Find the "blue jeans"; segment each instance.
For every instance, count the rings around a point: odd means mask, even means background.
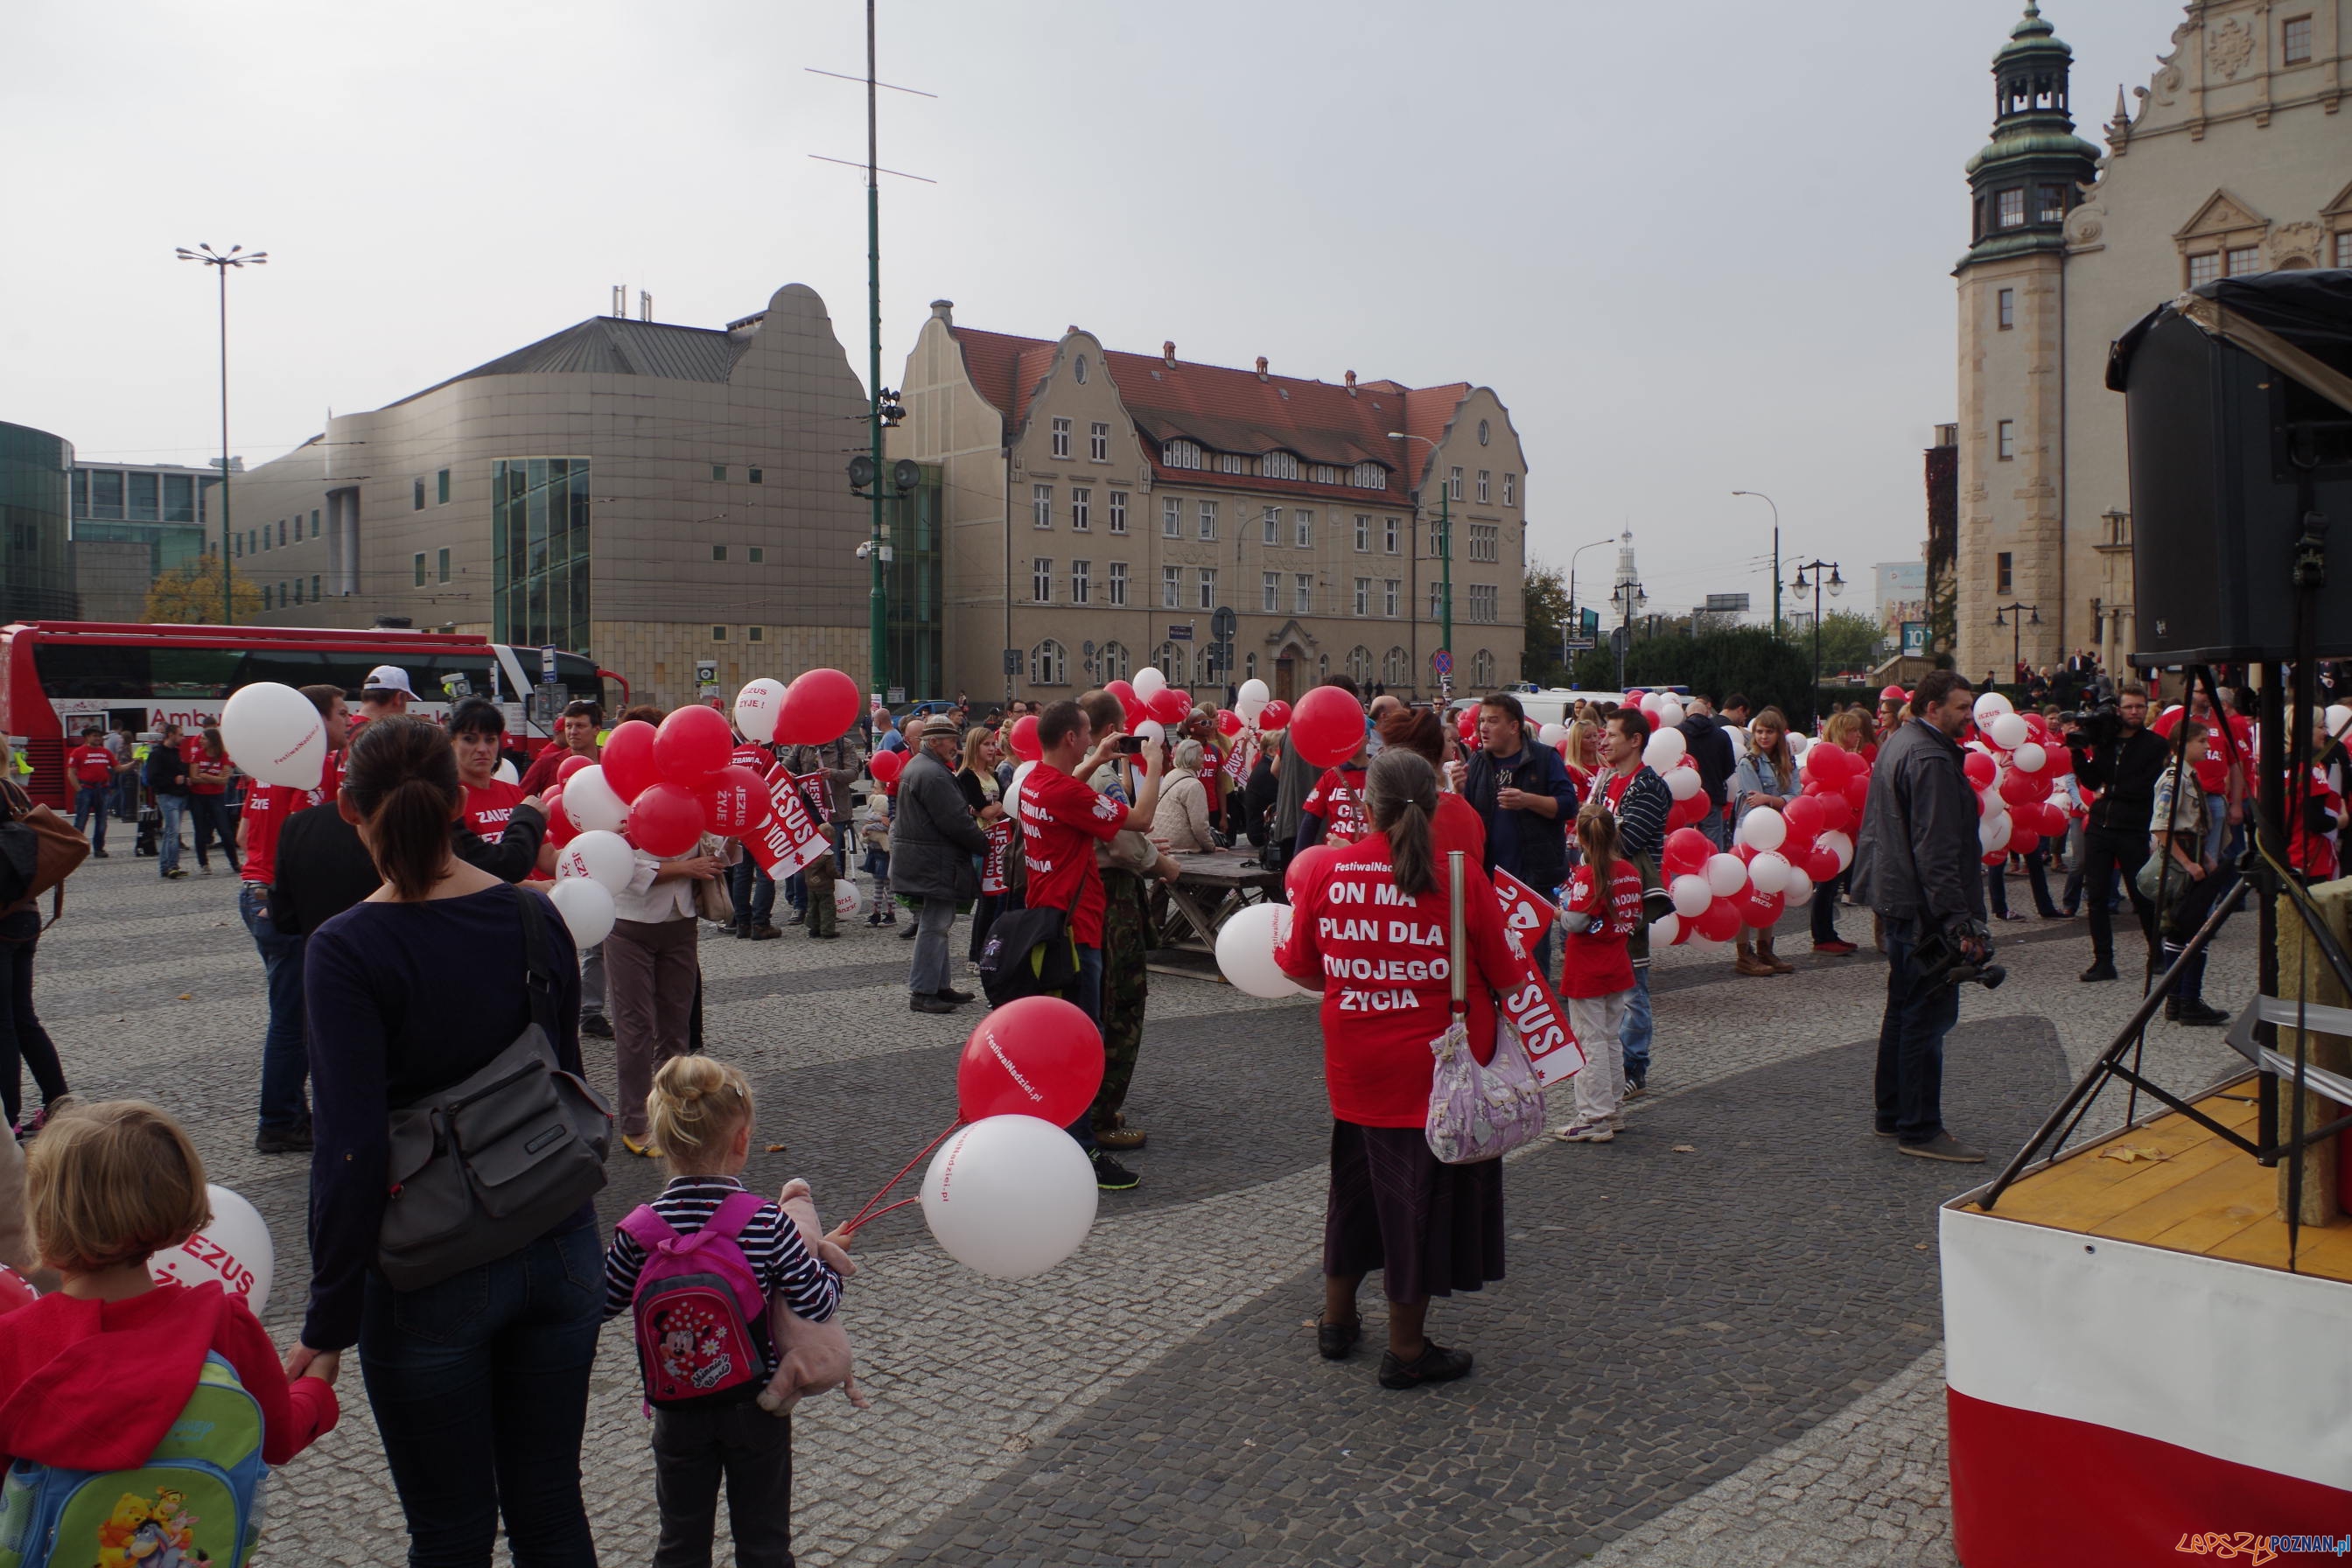
[[[1100,947],[1077,944],[1076,949],[1079,965],[1077,994],[1073,999],[1100,1030],[1103,1016],[1102,1001],[1104,969],[1103,952]],[[1066,1130],[1090,1156],[1096,1152],[1091,1104]]]
[[[740,931],[771,923],[775,898],[775,884],[748,854],[734,866],[728,868],[728,883],[734,910],[732,924]]]
[[[193,793],[187,797],[189,814],[193,826],[194,847],[200,865],[208,869],[207,843],[215,839],[232,873],[239,868],[228,812],[223,795]]]
[[[181,852],[180,834],[188,797],[173,795],[159,795],[156,798],[160,816],[159,838],[159,876],[166,877],[178,868]]]
[[[583,1503],[579,1461],[604,1293],[602,1251],[595,1226],[583,1223],[541,1237],[509,1256],[415,1291],[397,1291],[371,1271],[358,1349],[368,1397],[408,1524],[410,1568],[489,1568],[500,1515],[516,1568],[594,1568],[596,1558]]]
[[[291,1131],[308,1125],[310,1120],[304,1095],[308,1061],[303,980],[304,938],[282,934],[269,921],[264,894],[258,883],[241,883],[238,910],[264,962],[268,1002],[268,1018],[263,1048],[258,1124],[263,1131]]]
[[[1906,1144],[1928,1142],[1944,1129],[1940,1117],[1940,1081],[1945,1037],[1957,1021],[1960,1005],[1956,986],[1925,983],[1914,957],[1918,933],[1913,921],[1887,918],[1884,925],[1889,968],[1886,1005],[1881,1026],[1875,1085],[1877,1128],[1894,1133]]]
[[[94,852],[104,854],[109,808],[109,786],[102,784],[82,784],[77,791],[74,809],[73,825],[78,833],[84,830],[86,822],[95,821],[90,835]]]
[[[1621,1032],[1621,1047],[1626,1083],[1637,1087],[1644,1084],[1649,1068],[1654,1026],[1650,985],[1651,971],[1647,964],[1634,967],[1634,985],[1628,995]]]

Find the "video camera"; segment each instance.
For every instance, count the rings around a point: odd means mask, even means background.
[[[1994,951],[1987,926],[1972,921],[1947,931],[1937,931],[1923,938],[1913,952],[1927,983],[1932,986],[1976,982],[1991,990],[1999,987],[2008,977],[2004,967],[1990,961]],[[1960,945],[1962,938],[1973,938],[1982,945],[1982,957],[1970,958]]]
[[[2068,739],[2069,749],[2079,751],[2094,747],[2111,747],[2119,742],[2123,728],[2118,699],[2113,693],[2096,697],[2083,709],[2064,717],[2075,726],[2074,734]]]

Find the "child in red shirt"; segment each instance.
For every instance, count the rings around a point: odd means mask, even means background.
[[[1575,1120],[1556,1131],[1563,1142],[1611,1142],[1622,1118],[1624,1080],[1620,1033],[1635,979],[1626,946],[1642,918],[1643,887],[1638,868],[1620,856],[1617,821],[1606,809],[1586,809],[1577,819],[1574,832],[1583,857],[1561,900],[1560,923],[1564,929],[1562,994],[1576,1037],[1586,1057],[1586,1067],[1574,1077]]]
[[[317,1356],[290,1384],[275,1347],[242,1297],[230,1297],[217,1280],[193,1287],[151,1278],[148,1258],[178,1246],[211,1221],[204,1168],[185,1132],[167,1114],[142,1101],[111,1101],[68,1110],[51,1120],[27,1152],[28,1207],[39,1258],[61,1276],[62,1288],[7,1315],[0,1339],[0,1454],[36,1464],[100,1472],[140,1468],[182,1415],[210,1352],[225,1357],[264,1412],[264,1462],[282,1466],[333,1426],[339,1409],[331,1386],[340,1364],[335,1354]]]

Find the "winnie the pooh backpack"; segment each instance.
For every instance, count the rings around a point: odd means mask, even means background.
[[[263,1458],[264,1417],[257,1402],[243,1388],[230,1363],[216,1353],[208,1355],[194,1392],[147,1463],[139,1468],[107,1472],[77,1471],[21,1461],[12,1463],[0,1485],[0,1568],[246,1568],[257,1545],[267,1468]]]

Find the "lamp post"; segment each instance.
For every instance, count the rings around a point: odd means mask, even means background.
[[[1773,633],[1776,639],[1781,635],[1781,586],[1780,579],[1780,526],[1776,502],[1768,495],[1751,490],[1736,489],[1731,493],[1736,497],[1750,497],[1766,500],[1772,511],[1773,519],[1772,574],[1773,586]]]
[[[194,249],[178,247],[175,254],[179,259],[196,261],[215,268],[218,279],[220,408],[222,451],[221,506],[222,513],[223,625],[234,625],[230,497],[231,469],[227,391],[226,282],[230,268],[268,263],[267,252],[244,253],[241,246],[232,246],[227,253],[217,252],[207,241]]]
[[[1438,521],[1437,541],[1441,562],[1441,645],[1450,658],[1452,653],[1453,607],[1451,591],[1450,481],[1441,477],[1441,515]],[[1402,432],[1389,432],[1389,439],[1419,441],[1431,447],[1433,462],[1438,451],[1438,443],[1431,438]],[[1441,677],[1441,691],[1450,688],[1450,678]],[[1419,492],[1416,489],[1416,521],[1420,514]]]
[[[1809,729],[1818,728],[1822,621],[1821,598],[1824,585],[1832,597],[1841,595],[1845,584],[1840,573],[1838,563],[1817,559],[1798,564],[1796,578],[1790,587],[1801,595],[1810,590],[1813,597],[1813,653],[1808,706]],[[1810,571],[1814,574],[1810,584],[1805,574]],[[1829,574],[1825,584],[1822,574],[1825,571]]]
[[[2039,625],[2038,605],[2025,605],[2013,601],[2006,605],[1996,606],[1995,627],[2009,626],[2013,632],[2011,672],[2013,678],[2021,658],[2021,633],[2024,624]],[[2003,617],[2017,616],[2012,620]]]
[[[1629,580],[1612,588],[1612,600],[1622,616],[1617,639],[1618,689],[1625,689],[1625,666],[1631,641],[1633,618],[1646,604],[1646,594],[1639,580]]]
[[[1572,623],[1579,620],[1576,588],[1577,561],[1585,550],[1615,542],[1614,539],[1604,539],[1576,549],[1571,553],[1571,566],[1569,588],[1569,618]],[[1569,639],[1568,630],[1564,626],[1562,637],[1562,661],[1570,686],[1574,685],[1572,667],[1570,667],[1566,645]]]

